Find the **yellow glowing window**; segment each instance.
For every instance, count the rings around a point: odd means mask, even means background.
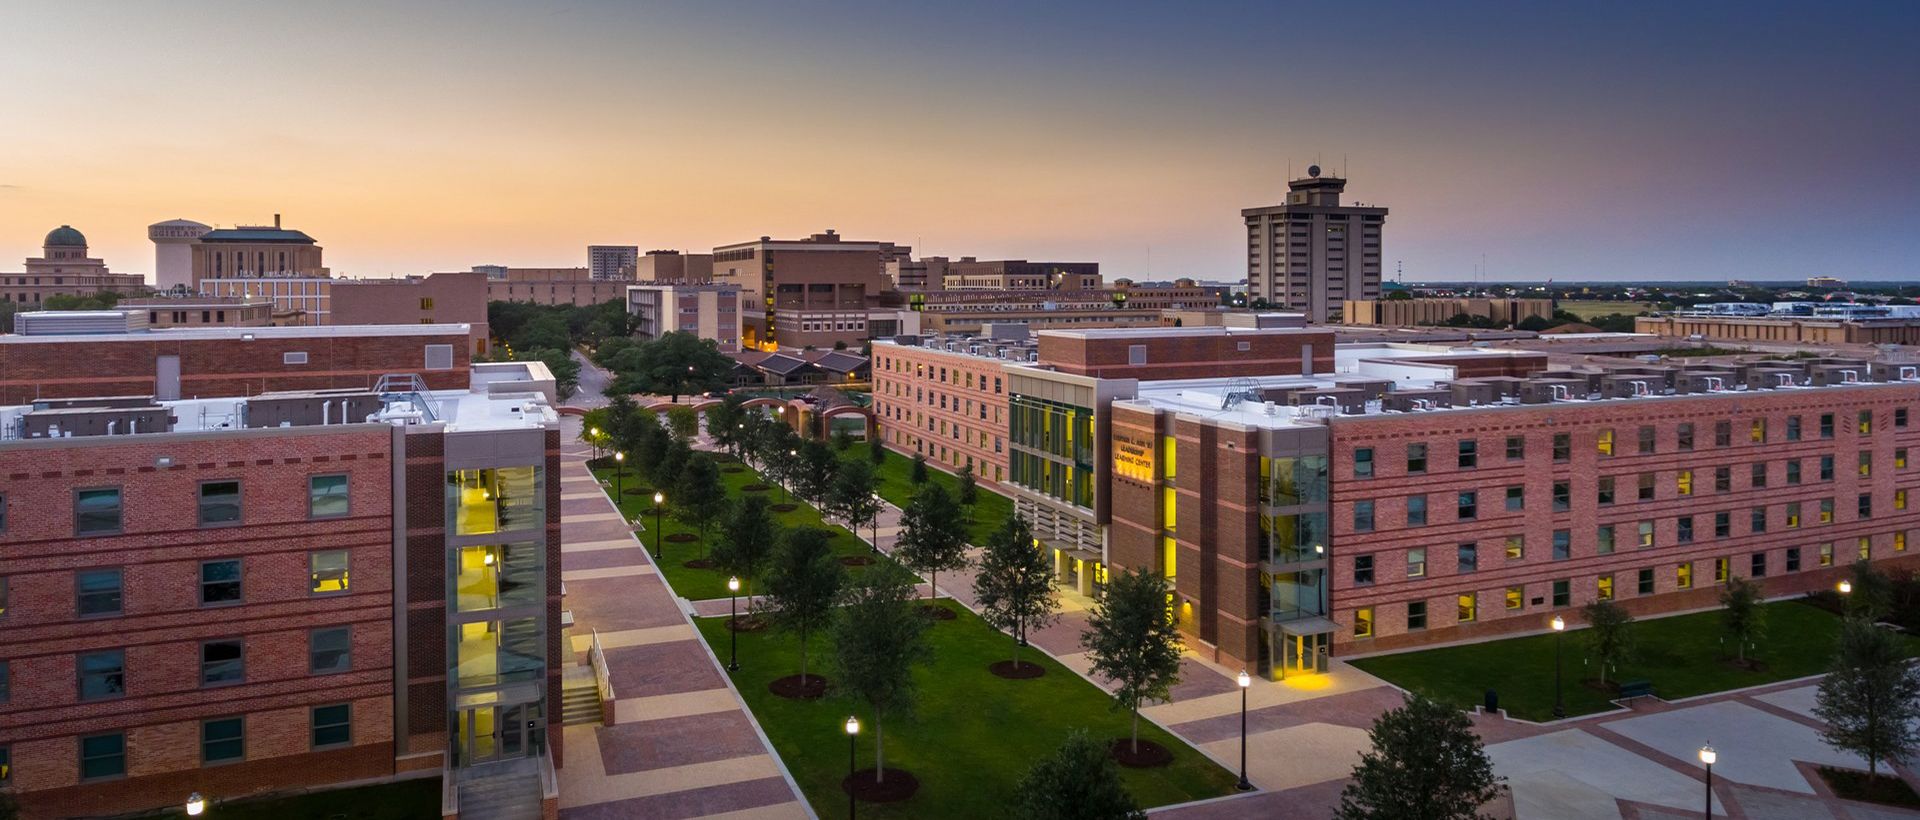
[[[1614,599],[1614,581],[1612,575],[1602,575],[1597,578],[1596,585],[1597,599],[1603,601],[1610,601]]]
[[[1833,553],[1833,544],[1830,542],[1820,544],[1818,565],[1824,567],[1829,567],[1833,565],[1834,556]]]
[[[1755,419],[1751,422],[1750,429],[1750,441],[1753,443],[1764,443],[1766,440],[1766,419]]]
[[[1862,560],[1868,560],[1870,557],[1870,550],[1871,544],[1870,537],[1863,536],[1857,539],[1858,557]]]
[[[1691,471],[1687,470],[1677,472],[1676,483],[1678,494],[1684,496],[1691,494],[1693,485],[1693,475]]]
[[[1160,442],[1161,456],[1163,467],[1163,477],[1170,480],[1176,478],[1176,439],[1170,436],[1162,436]]]
[[[1171,487],[1163,488],[1162,496],[1163,514],[1163,529],[1170,531],[1175,530],[1177,525],[1177,491]]]
[[[1458,595],[1457,603],[1458,609],[1458,621],[1463,622],[1472,622],[1476,620],[1477,612],[1477,595],[1472,593]]]
[[[350,582],[349,571],[349,554],[347,550],[331,550],[310,553],[310,592],[316,594],[343,592],[348,591]]]
[[[471,535],[528,529],[543,523],[536,467],[519,467],[455,470],[449,476],[453,498],[452,509],[455,535]]]
[[[1716,584],[1725,584],[1728,580],[1730,569],[1730,559],[1724,558],[1716,558],[1714,562],[1714,580]]]
[[[1799,502],[1794,502],[1786,505],[1786,526],[1790,528],[1796,528],[1800,526],[1801,522],[1801,508]]]
[[[1609,456],[1613,455],[1614,451],[1614,431],[1611,429],[1604,429],[1598,432],[1597,446],[1597,450],[1600,455]]]
[[[1505,540],[1506,555],[1508,560],[1520,560],[1524,558],[1524,535],[1508,535]]]
[[[1676,586],[1680,589],[1687,589],[1691,588],[1692,582],[1692,568],[1690,563],[1681,563],[1676,568]]]
[[[1897,448],[1894,454],[1894,466],[1898,469],[1905,469],[1907,466],[1907,459],[1908,453],[1907,448]]]
[[[1871,473],[1871,453],[1866,451],[1861,451],[1858,457],[1858,474],[1862,476],[1869,476]]]
[[[1821,500],[1821,506],[1819,516],[1820,523],[1831,523],[1834,518],[1833,500],[1829,499]]]
[[[1374,612],[1372,607],[1363,607],[1356,609],[1353,630],[1354,637],[1362,638],[1372,636],[1374,628]]]
[[[1505,591],[1505,608],[1509,610],[1519,610],[1523,608],[1524,604],[1524,591],[1522,587],[1508,587]]]
[[[1905,551],[1907,542],[1907,533],[1903,531],[1893,533],[1893,547],[1894,551],[1899,552]]]
[[[1858,419],[1858,431],[1862,434],[1867,434],[1871,433],[1872,425],[1872,411],[1868,410],[1864,410],[1859,412]]]
[[[1907,506],[1907,494],[1905,489],[1900,489],[1895,491],[1894,498],[1894,508],[1898,510],[1904,510]]]
[[[1176,577],[1178,548],[1174,538],[1162,538],[1163,572],[1165,578],[1172,579]]]

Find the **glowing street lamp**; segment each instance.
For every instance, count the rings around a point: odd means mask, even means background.
[[[736,576],[728,578],[727,585],[730,595],[730,616],[729,620],[730,644],[730,660],[727,667],[729,671],[737,671],[739,667],[737,660],[737,637],[739,626],[737,620],[737,594],[740,588],[740,579]]]
[[[855,716],[850,715],[845,721],[844,728],[849,740],[849,811],[848,818],[854,820],[857,802],[854,790],[855,786],[854,779],[856,773],[857,747],[857,738],[860,728],[860,723]]]
[[[624,452],[616,452],[614,457],[616,462],[616,495],[615,504],[617,509],[623,496],[622,491],[623,486],[624,462],[626,457]]]
[[[185,804],[185,811],[188,816],[200,816],[205,812],[207,805],[206,799],[199,792],[195,792],[190,794]]]
[[[1849,595],[1852,591],[1852,585],[1850,580],[1842,579],[1837,586],[1838,592],[1843,595]]]
[[[661,521],[665,495],[657,490],[653,497],[655,525],[655,559],[663,558],[662,526]]]
[[[1706,785],[1705,805],[1703,809],[1703,817],[1710,820],[1712,816],[1712,766],[1717,760],[1717,753],[1709,743],[1698,750],[1698,757],[1705,767],[1706,773],[1705,779]]]
[[[1247,776],[1247,699],[1252,680],[1248,672],[1242,669],[1237,676],[1237,682],[1242,694],[1240,750],[1241,754],[1240,767],[1240,775],[1237,788],[1242,791],[1249,791],[1254,788]]]
[[[1553,710],[1553,716],[1557,719],[1566,717],[1562,691],[1562,665],[1561,661],[1562,651],[1562,637],[1566,625],[1564,619],[1556,614],[1550,621],[1550,626],[1555,635],[1555,704]]]

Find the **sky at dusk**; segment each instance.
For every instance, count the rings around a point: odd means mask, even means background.
[[[1241,279],[1245,274],[1242,208],[1274,204],[1310,161],[1350,176],[1348,198],[1389,207],[1383,260],[1410,281],[1471,278],[1484,255],[1488,279],[1920,279],[1920,3],[998,3],[490,2],[0,2],[0,271],[15,271],[53,226],[72,223],[116,271],[151,272],[147,224],[180,216],[218,225],[284,220],[318,238],[336,275],[382,276],[497,265],[582,266],[590,242],[699,250],[765,235],[796,237],[824,229],[915,245],[916,253],[1101,262],[1109,277]]]

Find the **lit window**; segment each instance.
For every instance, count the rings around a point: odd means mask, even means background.
[[[1676,478],[1676,483],[1677,493],[1682,496],[1687,496],[1692,494],[1693,481],[1693,473],[1689,470],[1682,470],[1677,473]]]
[[[1424,577],[1426,573],[1426,550],[1422,548],[1413,548],[1407,552],[1407,577],[1411,578]]]
[[[1833,545],[1830,541],[1819,546],[1819,558],[1818,565],[1822,567],[1832,567],[1834,558],[1833,551]]]
[[[1607,456],[1612,456],[1614,453],[1614,431],[1611,429],[1603,429],[1599,431],[1597,439],[1597,450],[1600,455]]]
[[[1507,587],[1504,594],[1505,602],[1505,608],[1508,610],[1521,610],[1524,606],[1524,591],[1523,587]]]
[[[1476,620],[1477,612],[1477,595],[1472,593],[1458,595],[1457,605],[1458,609],[1458,621],[1463,622],[1472,622]]]
[[[1353,630],[1354,637],[1359,638],[1372,637],[1374,628],[1374,619],[1373,608],[1369,607],[1356,608]]]
[[[1680,589],[1689,589],[1692,585],[1692,568],[1690,563],[1681,563],[1676,568],[1676,587]]]
[[[1614,581],[1612,575],[1601,575],[1596,580],[1596,586],[1597,600],[1604,601],[1610,601],[1614,599]]]
[[[1505,542],[1506,556],[1508,560],[1523,560],[1525,551],[1524,546],[1524,535],[1514,534],[1506,537]]]

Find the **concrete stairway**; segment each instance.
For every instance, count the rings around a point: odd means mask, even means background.
[[[477,777],[460,783],[458,787],[458,815],[461,820],[542,820],[542,793],[538,774],[515,774]]]
[[[563,682],[562,717],[564,725],[592,724],[601,722],[602,712],[597,685],[589,667],[585,675],[569,674]]]

